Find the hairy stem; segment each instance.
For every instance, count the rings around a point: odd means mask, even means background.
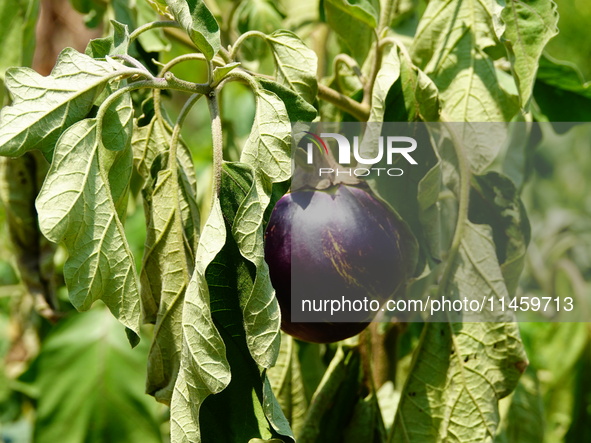
[[[193,60],[206,61],[204,54],[191,53],[193,54],[185,54],[174,58],[162,67],[159,74],[160,77],[165,77],[173,75],[169,71],[175,66],[180,63]],[[161,96],[160,89],[154,89],[153,94],[154,106],[154,110],[156,117],[165,130],[169,131],[173,131],[173,129],[163,116],[161,106]],[[195,93],[205,94],[211,89],[208,87],[207,91],[201,92],[195,90]],[[201,86],[209,86],[204,84]]]
[[[223,160],[223,144],[222,127],[217,94],[218,90],[210,92],[207,96],[211,120],[213,152],[213,193],[212,204],[219,194],[221,187],[222,168]]]
[[[236,39],[235,43],[233,44],[229,54],[231,60],[235,60],[237,54],[241,46],[245,40],[253,36],[261,38],[266,41],[267,35],[259,31],[253,31],[255,30],[246,32]]]
[[[382,53],[379,39],[376,35],[376,40],[374,54],[374,58],[368,80],[364,86],[364,93],[362,103],[363,104],[371,108],[372,102],[372,93],[379,69],[380,69],[382,61]]]
[[[343,94],[331,88],[319,83],[318,86],[318,97],[331,103],[350,114],[360,121],[366,122],[369,117],[369,106],[358,102]]]
[[[180,136],[180,132],[183,124],[189,112],[197,101],[204,95],[200,94],[193,94],[186,102],[180,112],[174,127],[172,135],[169,156],[169,162],[168,166],[171,170],[173,175],[176,180],[177,172],[176,164],[177,154],[177,150]]]
[[[101,140],[103,121],[106,114],[111,105],[120,97],[124,94],[136,90],[144,88],[149,88],[157,90],[162,89],[170,89],[177,90],[194,94],[206,94],[210,92],[211,88],[206,84],[198,84],[184,81],[175,77],[172,73],[168,72],[163,78],[153,78],[148,80],[138,81],[124,87],[111,94],[101,105],[96,115],[97,125],[97,132],[98,140]]]

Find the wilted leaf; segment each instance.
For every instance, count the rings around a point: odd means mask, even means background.
[[[200,287],[209,292],[209,301],[213,323],[223,341],[215,348],[223,351],[230,367],[234,368],[231,379],[222,378],[226,385],[216,395],[206,396],[214,391],[208,388],[199,372],[181,370],[194,389],[187,392],[185,407],[190,409],[192,415],[187,419],[181,408],[175,411],[174,406],[177,390],[173,396],[173,420],[179,413],[184,427],[192,433],[189,441],[198,441],[197,431],[203,441],[247,441],[251,438],[271,438],[279,433],[289,436],[291,432],[272,393],[265,388],[265,377],[250,354],[240,301],[252,293],[257,276],[254,265],[242,256],[232,236],[219,235],[232,228],[231,223],[252,185],[252,176],[248,174],[250,168],[241,164],[225,163],[223,170],[221,193],[216,216],[220,227],[217,233],[203,231],[203,238],[222,240],[226,242],[208,265],[204,281]],[[198,319],[192,322],[199,331],[204,328]],[[186,382],[180,375],[177,384]],[[235,402],[234,398],[243,398],[244,402]],[[199,422],[208,424],[199,430]],[[196,271],[200,269],[199,254]],[[186,316],[184,319],[186,335]],[[205,358],[202,351],[200,357]]]
[[[13,68],[8,70],[6,76],[6,84],[14,99],[12,105],[3,108],[0,114],[0,155],[18,156],[29,150],[40,149],[47,158],[51,158],[54,145],[60,134],[68,127],[88,114],[97,96],[106,83],[115,77],[130,71],[131,69],[117,63],[95,60],[70,48],[66,48],[62,51],[50,76],[44,77],[29,68]]]
[[[370,122],[380,122],[384,121],[384,116],[386,112],[387,98],[392,85],[399,79],[401,66],[398,52],[396,47],[390,46],[384,50],[382,57],[382,63],[376,77],[372,92],[372,97],[370,113],[368,120]]]
[[[39,151],[26,154],[18,158],[13,158],[0,157],[0,200],[4,207],[9,237],[16,256],[20,277],[30,293],[35,297],[38,304],[37,309],[42,310],[48,306],[54,308],[55,299],[54,288],[52,283],[54,246],[41,235],[37,213],[35,209],[34,203],[49,166]]]
[[[116,202],[125,196],[131,172],[131,153],[129,149],[117,153],[99,150],[95,120],[89,119],[76,123],[65,132],[57,143],[53,161],[36,203],[42,233],[50,240],[56,243],[63,242],[70,253],[64,267],[64,275],[72,304],[79,310],[88,310],[95,300],[101,299],[121,322],[135,333],[139,332],[141,312],[135,264],[124,234],[124,230],[117,214]],[[109,174],[113,169],[119,172],[113,176]]]
[[[184,296],[193,267],[192,254],[185,251],[184,235],[179,203],[178,181],[176,171],[166,169],[159,172],[155,181],[150,203],[147,208],[149,223],[148,227],[144,260],[141,277],[142,283],[142,298],[151,300],[158,308],[153,341],[149,357],[146,391],[161,402],[169,403],[179,367],[182,338],[182,309]]]
[[[182,309],[185,292],[194,267],[195,242],[198,237],[199,217],[195,194],[196,179],[192,162],[184,144],[180,142],[177,147],[177,165],[174,171],[168,163],[169,134],[164,134],[161,123],[155,118],[146,126],[136,128],[133,144],[136,168],[144,180],[142,192],[147,223],[147,235],[141,275],[141,294],[144,310],[144,320],[155,323],[154,336],[148,364],[147,392],[155,396],[157,400],[170,404],[173,388],[179,368],[182,340]]]
[[[263,89],[255,90],[256,109],[255,116],[251,132],[243,149],[240,162],[248,164],[259,170],[274,183],[287,180],[291,174],[291,159],[290,155],[291,127],[285,105],[275,94]]]
[[[248,344],[251,353],[259,365],[268,368],[275,362],[279,348],[279,310],[269,278],[267,265],[264,260],[263,241],[263,217],[270,200],[271,184],[285,181],[291,176],[290,142],[291,127],[285,105],[274,93],[261,89],[256,91],[256,108],[255,119],[252,130],[242,152],[241,162],[252,167],[251,182],[246,189],[247,194],[237,213],[232,227],[232,231],[242,255],[256,267],[256,277],[252,292],[241,299]]]
[[[215,197],[211,211],[203,229],[196,255],[195,268],[185,295],[182,317],[182,332],[181,364],[171,400],[171,441],[200,441],[200,410],[204,401],[209,395],[221,392],[229,385],[232,375],[226,355],[226,346],[213,321],[210,305],[210,292],[206,277],[206,269],[222,249],[226,240],[226,230],[219,199]]]

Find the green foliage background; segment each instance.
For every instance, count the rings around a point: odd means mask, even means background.
[[[518,333],[510,323],[490,336],[515,352],[509,354],[519,362],[519,333],[530,365],[519,381],[510,373],[492,374],[495,386],[473,388],[480,394],[472,403],[450,389],[435,392],[465,366],[460,363],[447,374],[436,372],[448,362],[447,350],[477,347],[478,327],[462,335],[462,325],[397,325],[380,333],[390,339],[390,379],[373,392],[362,389],[363,362],[355,346],[311,345],[283,336],[276,363],[271,364],[274,344],[248,341],[263,336],[260,317],[244,319],[252,330],[232,329],[244,320],[235,312],[248,312],[249,294],[262,280],[251,268],[261,259],[253,252],[249,264],[237,259],[251,236],[226,221],[237,219],[246,204],[269,200],[256,168],[244,160],[245,145],[260,155],[256,141],[249,140],[253,120],[258,128],[282,109],[267,92],[255,97],[243,83],[228,83],[220,97],[225,159],[245,164],[227,164],[223,170],[217,222],[185,236],[212,238],[207,265],[190,281],[193,263],[171,246],[180,239],[192,209],[165,213],[177,230],[167,231],[167,242],[147,254],[156,266],[177,263],[186,273],[169,291],[188,291],[207,280],[212,307],[220,307],[209,328],[221,330],[218,344],[228,358],[212,381],[200,374],[209,391],[190,391],[197,369],[187,364],[180,383],[202,405],[201,430],[203,441],[247,441],[253,434],[268,440],[293,433],[302,441],[387,441],[438,441],[437,417],[452,417],[447,424],[458,427],[457,441],[555,442],[591,440],[591,331],[587,323],[520,323]],[[154,326],[123,323],[141,335],[140,345],[131,349],[125,330],[100,303],[81,314],[73,306],[89,308],[92,300],[72,297],[65,288],[66,250],[25,229],[35,216],[32,207],[18,204],[33,200],[49,167],[38,152],[16,160],[2,157],[0,224],[0,440],[15,442],[157,442],[169,440],[172,425],[193,436],[200,419],[182,417],[187,423],[171,421],[169,408],[144,395],[144,391],[168,400],[173,387],[150,377],[146,388],[146,361],[156,361],[149,344],[155,335]],[[529,146],[516,146],[494,164],[516,183],[529,216],[532,234],[517,292],[523,296],[568,295],[586,307],[591,293],[591,124],[582,124],[561,133],[547,123]],[[496,96],[487,97],[488,89],[475,84],[473,92],[487,104],[468,116],[457,106],[444,109],[453,121],[513,118],[533,85],[533,97],[524,120],[591,122],[591,89],[585,81],[591,74],[591,41],[586,37],[591,6],[584,1],[557,0],[560,33],[549,42],[535,78],[514,68],[520,83],[501,83]],[[323,1],[323,18],[334,30],[325,41],[326,51],[317,61],[326,76],[324,83],[362,102],[362,87],[347,63],[332,67],[333,56],[344,51],[361,65],[371,46],[377,4],[370,2]],[[408,43],[420,28],[425,32],[415,42],[416,66],[405,60],[403,51],[392,50],[383,62],[400,71],[403,99],[410,86],[432,99],[433,86],[417,69],[430,75],[444,102],[451,103],[452,84],[460,79],[460,62],[432,62],[434,44],[419,20],[428,8],[424,2],[401,0],[392,27],[396,38]],[[250,0],[235,8],[231,24],[218,31],[230,42],[248,29],[269,33],[282,26],[293,30],[306,42],[314,41],[317,2]],[[160,194],[129,168],[132,198],[108,209],[125,220],[123,228],[130,251],[118,250],[117,260],[127,260],[128,269],[140,272],[146,239],[158,237],[164,230],[154,221],[158,214],[144,213],[140,197],[165,200],[169,194],[162,190],[174,179],[159,171]],[[196,196],[202,215],[211,207],[212,154],[210,117],[205,100],[199,101],[183,126],[179,162],[195,165]],[[39,4],[36,0],[11,0],[0,4],[0,72],[11,66],[30,66],[34,47],[32,34]],[[120,0],[106,3],[91,1],[72,2],[92,27],[105,22],[105,33],[111,33],[107,17],[134,28],[157,17],[141,0],[136,5]],[[191,41],[181,34],[145,33],[139,39],[145,53],[161,52],[159,63],[166,63],[196,44],[206,54],[216,49],[199,35]],[[241,48],[245,68],[273,76],[273,56],[258,39],[251,39]],[[384,113],[371,109],[373,118],[395,119],[434,115],[428,98],[387,114],[387,99],[375,93],[384,102]],[[199,60],[174,66],[174,75],[199,83],[207,81],[207,71]],[[476,61],[503,66],[499,47],[486,47],[490,54],[481,53],[477,42],[461,41]],[[182,112],[183,96],[174,91],[163,98],[171,122]],[[53,296],[63,318],[53,325],[48,319],[42,293]],[[323,100],[319,105],[324,117],[352,118]],[[421,353],[421,342],[435,343],[447,353],[432,358]],[[207,3],[214,17],[226,17],[232,2]],[[166,285],[148,271],[141,274],[142,287]],[[129,114],[123,129],[132,124],[131,103],[117,102],[118,115]],[[500,396],[498,429],[490,429],[495,420],[490,398]],[[395,91],[390,77],[377,75],[377,85],[388,91]],[[7,218],[16,214],[22,230],[15,235]],[[103,161],[96,144],[78,146]],[[267,97],[265,115],[258,115],[254,102]],[[448,21],[445,10],[432,21],[435,29]],[[278,185],[286,178],[280,171],[266,170]],[[435,405],[427,421],[415,410]],[[235,306],[228,306],[237,286],[242,288]],[[449,3],[462,9],[477,2],[459,1]],[[477,238],[483,234],[474,224],[467,233]],[[467,409],[453,416],[454,401]],[[55,207],[50,194],[45,201],[48,212]],[[500,83],[508,78],[508,69],[498,74]],[[550,7],[552,3],[539,0],[530,3]],[[6,105],[10,100],[2,87],[1,98]],[[149,56],[134,54],[148,65]],[[171,343],[161,336],[163,350]],[[263,349],[254,361],[251,351]],[[475,32],[474,39],[491,38]],[[202,306],[193,306],[196,318]],[[185,363],[191,358],[179,350]],[[215,242],[223,234],[228,242]],[[50,239],[62,239],[49,231]],[[194,403],[185,410],[195,412]]]

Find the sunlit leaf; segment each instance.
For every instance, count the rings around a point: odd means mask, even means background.
[[[518,110],[517,99],[501,88],[495,67],[485,50],[497,44],[499,35],[503,28],[498,24],[502,7],[496,0],[481,2],[474,0],[430,1],[424,14],[420,21],[413,43],[413,58],[419,67],[432,78],[439,91],[447,118],[452,121],[509,121]]]
[[[310,49],[303,43],[301,39],[291,32],[284,30],[280,30],[274,32],[266,38],[270,45],[275,59],[276,73],[276,77],[278,82],[296,91],[309,103],[313,103],[316,98],[317,90],[317,82],[316,78],[317,66],[317,57],[314,51]]]
[[[70,48],[66,48],[62,51],[50,76],[44,77],[29,68],[13,68],[8,70],[6,76],[6,84],[14,99],[12,105],[3,108],[0,114],[0,155],[18,156],[29,150],[36,149],[43,151],[46,157],[51,158],[54,145],[60,134],[68,127],[88,114],[95,99],[107,82],[117,76],[129,72],[129,68],[112,61],[111,63],[95,60]]]
[[[125,197],[131,171],[131,149],[115,153],[99,150],[95,120],[87,119],[79,122],[68,129],[62,136],[56,146],[54,159],[36,202],[42,234],[55,243],[63,242],[70,254],[63,269],[71,303],[79,310],[88,310],[96,300],[101,299],[121,322],[134,332],[139,333],[141,311],[137,279],[134,261],[125,237],[123,227],[117,213],[116,202]],[[108,175],[113,169],[119,172],[114,176]]]

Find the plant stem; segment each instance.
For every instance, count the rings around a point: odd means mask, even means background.
[[[169,162],[168,166],[171,170],[174,177],[178,176],[177,175],[176,161],[177,157],[177,149],[180,136],[180,131],[185,120],[189,112],[192,108],[195,103],[204,95],[200,94],[193,94],[186,102],[180,112],[174,127],[171,139],[171,143],[169,155]]]
[[[221,88],[225,82],[230,81],[239,81],[247,84],[254,90],[252,91],[259,89],[259,85],[256,81],[253,75],[241,69],[235,69],[228,74],[220,83],[217,88]],[[267,78],[271,78],[273,77],[263,76]]]
[[[235,58],[240,47],[246,39],[255,36],[261,38],[266,41],[267,35],[259,31],[253,31],[255,30],[246,32],[236,39],[230,50],[230,54],[229,55],[231,60],[235,60]]]
[[[212,205],[218,195],[221,188],[221,183],[223,159],[223,140],[221,119],[217,97],[217,92],[219,89],[208,93],[207,98],[211,120],[213,154],[213,192]]]
[[[372,101],[372,95],[373,89],[377,76],[379,70],[381,66],[382,59],[382,55],[380,43],[379,39],[376,36],[375,51],[374,58],[368,80],[364,86],[364,93],[363,97],[362,104],[367,106],[371,109]]]
[[[331,88],[319,83],[318,86],[318,97],[331,103],[350,114],[360,121],[366,122],[369,117],[369,106],[358,102],[343,94]]]
[[[178,64],[183,62],[193,60],[206,61],[204,54],[191,53],[193,54],[185,54],[174,58],[162,67],[159,74],[160,77],[166,77],[172,75],[169,71]],[[161,109],[161,94],[159,89],[154,89],[153,93],[154,109],[156,117],[163,127],[164,130],[173,131],[173,129],[170,125],[164,118]],[[210,87],[207,91],[201,92],[195,91],[195,93],[207,94],[211,90]],[[202,86],[206,86],[204,83]]]
[[[150,30],[160,28],[176,28],[181,29],[182,27],[178,22],[174,21],[156,21],[154,22],[148,23],[139,27],[132,32],[129,36],[130,41],[133,41],[143,33]]]
[[[97,135],[99,142],[103,139],[101,136],[104,117],[110,106],[122,95],[141,88],[164,89],[171,89],[196,94],[200,94],[204,95],[209,93],[211,89],[208,84],[198,84],[184,81],[175,77],[172,73],[168,72],[163,78],[153,78],[148,80],[138,81],[118,90],[109,96],[100,106],[96,116],[97,124]]]

